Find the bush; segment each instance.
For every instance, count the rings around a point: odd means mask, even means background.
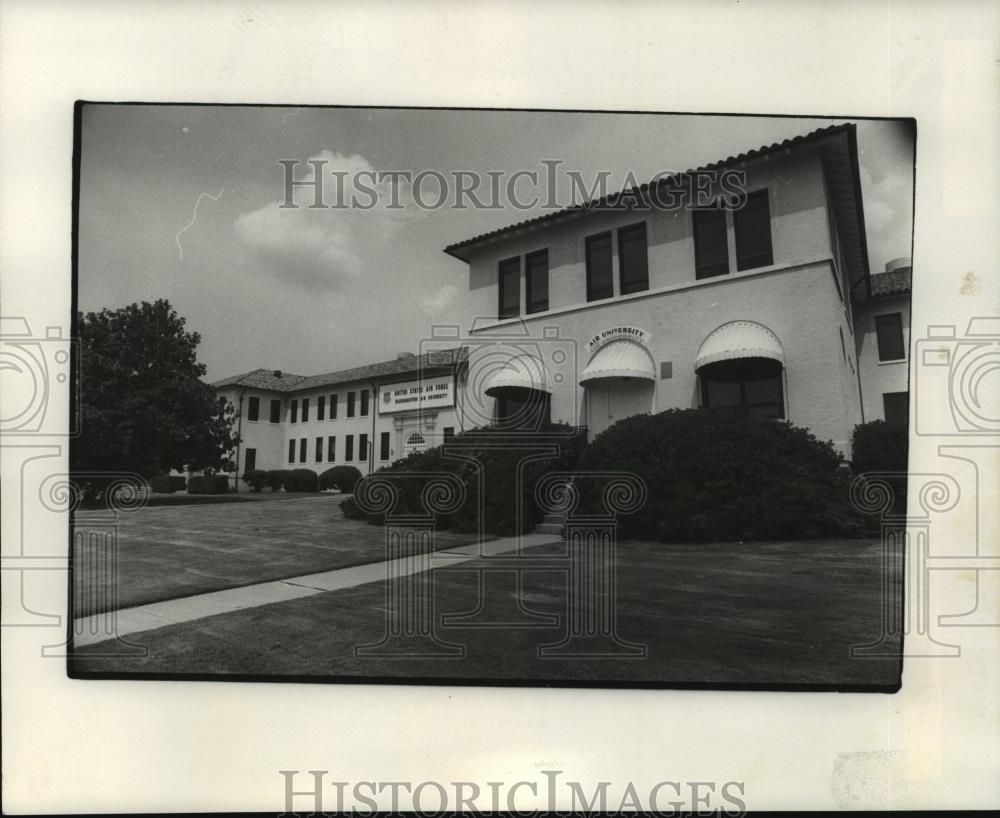
[[[172,493],[185,490],[186,486],[186,479],[182,476],[158,475],[149,479],[151,491],[158,493]]]
[[[340,465],[331,468],[323,472],[319,477],[319,486],[321,490],[337,489],[343,493],[348,494],[353,492],[355,485],[362,476],[361,472],[354,466]]]
[[[366,519],[366,514],[361,510],[352,496],[348,496],[339,504],[344,517],[350,519],[362,520]]]
[[[449,457],[445,457],[442,446],[411,454],[383,469],[379,473],[444,472],[455,474],[464,486],[465,499],[456,511],[438,515],[437,523],[441,528],[473,533],[480,531],[501,536],[530,532],[545,514],[535,502],[535,484],[547,472],[571,470],[583,449],[583,435],[574,428],[560,424],[550,424],[538,432],[519,439],[508,430],[489,428],[476,429],[450,438],[448,442]],[[420,477],[401,481],[399,502],[393,513],[426,513],[421,496],[428,478]],[[555,451],[549,458],[537,459],[539,448],[552,447]],[[378,515],[368,515],[369,522],[376,524],[383,522]],[[520,497],[517,497],[519,471],[521,476]],[[518,520],[517,512],[519,505],[524,514]],[[479,503],[480,489],[483,496],[482,512]]]
[[[292,492],[315,492],[319,490],[317,473],[311,469],[299,468],[288,472],[284,478],[284,484],[285,491]]]
[[[254,469],[247,472],[242,476],[242,480],[255,492],[261,492],[264,486],[268,481],[268,471]]]
[[[207,495],[224,494],[229,492],[229,478],[225,475],[203,475],[201,476],[192,476],[188,482],[187,491],[190,494],[202,494]]]
[[[280,490],[289,471],[284,469],[278,469],[276,470],[268,470],[266,473],[266,481],[271,490],[275,492]]]
[[[669,541],[741,541],[863,534],[863,521],[849,502],[850,475],[832,444],[819,441],[806,430],[781,421],[746,416],[733,410],[669,410],[658,414],[634,416],[617,423],[596,438],[580,457],[578,471],[631,471],[645,481],[649,498],[636,513],[619,517],[619,532],[624,536]],[[582,479],[580,511],[598,513],[603,509],[597,487]]]
[[[885,478],[893,488],[894,500],[892,511],[899,513],[905,513],[906,502],[908,459],[908,429],[906,423],[893,423],[877,420],[855,426],[852,441],[853,456],[852,465],[855,473],[885,472],[896,473],[896,475]]]

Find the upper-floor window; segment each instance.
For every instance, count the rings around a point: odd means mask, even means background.
[[[315,459],[317,463],[321,463],[323,459],[323,437],[320,436],[315,438]]]
[[[368,434],[359,434],[358,456],[358,460],[363,461],[367,459],[368,455]]]
[[[364,389],[360,391],[360,416],[367,416],[369,412],[369,402],[370,394],[368,389]]]
[[[729,273],[729,264],[726,211],[721,209],[693,211],[693,232],[695,248],[696,279],[703,279]]]
[[[247,421],[257,422],[259,420],[260,402],[259,397],[250,397],[248,402]]]
[[[526,311],[528,314],[549,310],[549,274],[548,251],[542,250],[527,255],[525,259],[526,281]]]
[[[500,319],[513,317],[517,317],[520,313],[520,258],[512,258],[500,262],[498,270],[499,294],[498,315]]]
[[[390,432],[382,432],[380,438],[380,459],[384,461],[389,459],[390,455]]]
[[[333,393],[330,397],[330,412],[329,416],[331,420],[337,419],[338,409],[338,395]]]
[[[591,301],[608,298],[614,296],[613,285],[612,260],[612,237],[611,232],[607,232],[586,238],[586,259],[587,301]]]
[[[302,401],[302,414],[301,418],[302,422],[307,422],[309,419],[309,398],[303,398]]]
[[[296,423],[298,418],[298,399],[292,399],[290,403],[290,423]]]
[[[355,413],[355,407],[356,393],[353,391],[349,391],[347,394],[347,417],[349,418],[354,417]]]
[[[282,404],[281,400],[273,399],[270,402],[270,423],[280,423]]]
[[[649,286],[648,275],[648,263],[647,234],[645,221],[640,223],[620,229],[618,233],[620,278],[620,294],[625,294],[639,292],[647,290]]]
[[[317,420],[320,421],[324,420],[325,414],[325,396],[318,396],[317,401]]]
[[[737,261],[737,271],[752,269],[773,264],[773,258],[771,237],[769,199],[767,189],[762,189],[749,194],[743,208],[734,212],[734,227]]]
[[[890,423],[907,424],[908,420],[908,411],[909,407],[908,392],[883,393],[883,407],[885,420]]]
[[[892,313],[876,316],[876,323],[878,354],[879,361],[893,361],[905,359],[905,346],[903,337],[901,313]]]

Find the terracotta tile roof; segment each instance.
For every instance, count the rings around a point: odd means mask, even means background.
[[[911,268],[903,268],[895,271],[874,274],[870,275],[870,289],[871,297],[877,297],[903,294],[911,291]]]
[[[268,391],[285,392],[297,392],[339,384],[366,381],[413,373],[424,370],[449,369],[468,360],[468,347],[458,347],[450,349],[430,352],[419,356],[415,355],[313,376],[303,376],[284,373],[278,379],[271,370],[261,369],[224,379],[212,384],[216,388],[231,386],[246,386]]]
[[[555,212],[548,213],[454,243],[445,248],[444,252],[463,261],[469,260],[460,250],[484,241],[550,221],[564,218],[569,215],[612,206],[624,196],[634,197],[636,193],[645,193],[649,188],[649,182],[636,188],[632,188],[581,204],[572,206]],[[687,174],[729,166],[772,153],[797,146],[809,141],[825,138],[840,133],[854,134],[856,125],[849,123],[821,128],[806,134],[768,145],[717,161],[659,180],[659,184],[664,185],[675,182]]]

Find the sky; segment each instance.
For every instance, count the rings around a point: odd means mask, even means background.
[[[82,113],[78,298],[83,312],[166,298],[203,340],[198,352],[211,381],[261,367],[308,375],[394,358],[398,352],[416,350],[435,324],[450,324],[472,314],[467,294],[467,265],[442,252],[451,243],[542,214],[545,210],[422,208],[414,206],[415,195],[433,203],[440,188],[430,175],[416,191],[407,183],[375,185],[379,203],[371,209],[311,208],[313,189],[294,188],[295,208],[280,208],[285,199],[285,171],[279,161],[296,161],[296,179],[312,174],[308,160],[323,161],[325,171],[437,171],[453,183],[455,171],[502,173],[504,181],[520,169],[546,174],[543,161],[560,161],[558,191],[568,194],[567,170],[578,172],[587,183],[606,172],[610,192],[632,179],[643,182],[662,172],[688,169],[840,122],[856,121],[871,270],[882,270],[888,260],[911,254],[914,136],[909,124],[897,121],[691,115],[398,109],[121,105],[87,105]],[[324,185],[324,203],[336,204],[337,180],[329,174]],[[530,183],[522,179],[514,193],[528,199]],[[354,189],[362,204],[373,197]],[[394,197],[403,208],[385,207]],[[478,194],[489,202],[488,187]]]

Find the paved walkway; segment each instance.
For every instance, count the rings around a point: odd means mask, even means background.
[[[412,558],[402,558],[389,563],[384,561],[305,575],[148,604],[81,618],[74,619],[74,643],[78,648],[103,641],[115,635],[119,637],[238,610],[276,603],[386,580],[392,567],[394,575],[403,576],[418,572],[420,561]],[[549,534],[528,534],[521,537],[507,537],[480,543],[475,543],[433,553],[431,570],[446,562],[450,565],[538,546],[559,543],[560,537]]]

